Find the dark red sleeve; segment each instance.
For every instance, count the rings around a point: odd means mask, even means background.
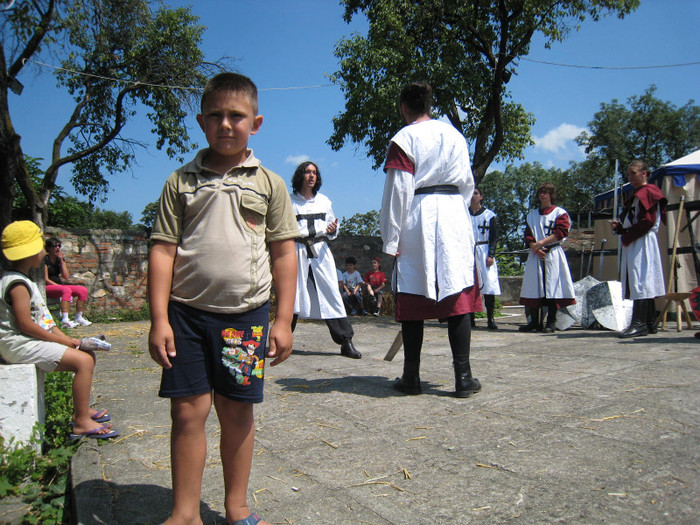
[[[637,239],[642,237],[648,233],[653,227],[656,221],[657,212],[659,203],[663,198],[663,194],[659,188],[652,184],[647,184],[635,192],[634,197],[638,198],[643,211],[635,224],[623,231],[621,238],[623,245],[627,246]]]
[[[560,241],[568,236],[569,231],[570,227],[570,219],[568,213],[564,213],[557,218],[553,232],[552,232],[557,238]]]
[[[524,240],[527,247],[529,247],[532,243],[536,242],[536,240],[532,231],[529,226],[530,225],[527,225],[524,234]]]
[[[384,172],[388,169],[396,169],[413,174],[415,168],[413,163],[411,160],[401,148],[393,142],[391,142],[384,167]]]

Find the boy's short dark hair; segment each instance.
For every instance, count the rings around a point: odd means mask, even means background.
[[[254,82],[249,78],[241,74],[230,72],[224,72],[216,75],[208,81],[203,91],[201,99],[201,111],[208,98],[212,93],[220,91],[227,91],[241,93],[248,95],[252,103],[254,114],[258,115],[258,99],[257,88]]]
[[[345,259],[345,264],[354,264],[354,266],[357,262],[356,258],[352,257],[354,256],[350,256]]]
[[[399,104],[403,103],[414,114],[421,115],[430,113],[433,101],[433,92],[431,86],[427,82],[414,82],[405,86],[402,91],[399,98]]]
[[[292,178],[292,188],[294,193],[299,193],[304,183],[304,176],[306,168],[311,164],[315,167],[317,172],[315,185],[312,190],[314,196],[317,194],[322,184],[322,181],[320,169],[316,163],[309,161],[304,161],[296,169]]]

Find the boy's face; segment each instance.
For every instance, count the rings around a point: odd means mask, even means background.
[[[346,270],[349,274],[354,272],[355,270],[355,264],[351,263],[346,263]]]
[[[374,271],[378,271],[380,265],[379,261],[377,261],[373,259],[371,262],[371,266]]]
[[[471,201],[471,205],[474,206],[480,206],[482,199],[482,195],[481,197],[480,191],[475,189],[472,196]]]
[[[551,197],[550,193],[545,190],[540,190],[538,197],[540,201],[541,205],[542,208],[546,208],[551,206]]]
[[[627,176],[630,183],[635,189],[638,189],[647,183],[647,172],[636,167],[630,166],[627,171]]]
[[[202,109],[202,114],[197,116],[197,120],[205,136],[211,150],[209,159],[214,162],[223,161],[228,164],[237,165],[246,159],[249,136],[257,133],[261,126],[263,119],[262,115],[255,115],[250,97],[246,93],[230,91],[216,91],[209,95]]]

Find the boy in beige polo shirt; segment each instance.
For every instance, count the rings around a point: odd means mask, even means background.
[[[204,89],[198,121],[210,147],[199,152],[193,161],[174,172],[165,184],[151,238],[154,242],[149,259],[149,297],[151,313],[150,354],[163,368],[159,396],[171,398],[172,431],[171,436],[173,508],[166,525],[201,523],[199,513],[202,477],[206,455],[205,423],[213,400],[221,427],[221,457],[224,475],[226,520],[233,525],[267,525],[258,515],[250,512],[246,498],[254,441],[253,403],[262,402],[266,339],[272,367],[290,356],[292,345],[291,325],[296,289],[296,252],[294,239],[299,233],[284,180],[263,167],[248,148],[248,138],[258,132],[264,118],[257,113],[257,90],[250,78],[234,73],[223,73],[212,78]],[[277,303],[276,322],[268,332],[269,298],[273,277]]]

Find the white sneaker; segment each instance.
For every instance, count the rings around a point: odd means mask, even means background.
[[[77,325],[84,326],[90,326],[92,323],[84,317],[80,317],[82,318],[76,318],[75,323],[77,323]]]
[[[71,319],[61,320],[61,326],[63,327],[70,328],[74,328],[78,326],[78,323],[75,322],[70,320]]]

